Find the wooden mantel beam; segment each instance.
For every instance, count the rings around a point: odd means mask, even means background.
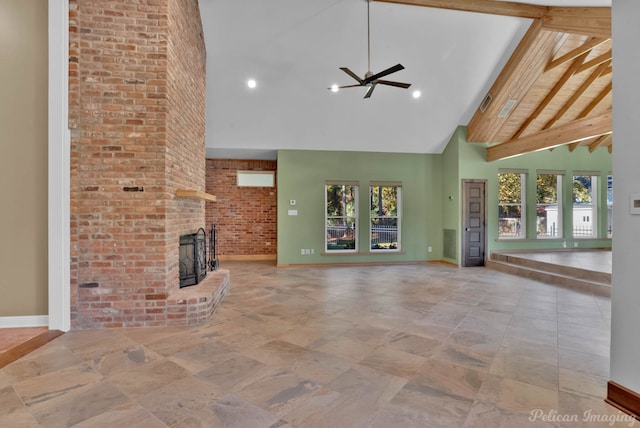
[[[561,145],[583,140],[612,132],[612,112],[609,111],[598,116],[583,118],[521,138],[487,148],[487,161],[489,162],[531,152],[554,147]]]
[[[611,38],[611,7],[573,7],[543,6],[514,2],[490,0],[374,0],[374,1],[454,10],[535,19],[541,19],[545,30],[594,36],[607,38]]]

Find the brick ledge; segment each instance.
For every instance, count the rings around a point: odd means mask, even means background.
[[[168,297],[166,301],[167,309],[167,325],[178,326],[195,325],[204,323],[208,321],[219,306],[227,292],[230,286],[230,275],[229,270],[223,269],[211,272],[208,272],[204,280],[199,284],[182,288]]]

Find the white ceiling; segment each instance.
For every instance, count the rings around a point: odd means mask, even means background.
[[[207,156],[254,159],[274,158],[277,149],[339,150],[418,153],[441,153],[457,125],[466,125],[483,97],[529,25],[530,20],[507,17],[375,2],[371,2],[371,71],[376,73],[401,62],[406,68],[385,78],[414,84],[408,90],[378,85],[370,99],[362,99],[366,88],[350,88],[334,93],[326,89],[333,84],[347,85],[357,82],[338,69],[346,66],[362,77],[367,70],[367,5],[365,0],[200,0],[207,52]],[[571,0],[567,1],[526,1],[526,3],[554,5],[610,6],[610,0]],[[257,81],[257,89],[250,90],[246,83],[250,77]],[[422,91],[422,98],[414,99],[411,95],[415,89]]]

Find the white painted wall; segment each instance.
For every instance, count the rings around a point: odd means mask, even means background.
[[[629,211],[629,198],[632,193],[640,193],[640,145],[638,139],[637,124],[640,117],[640,51],[638,47],[640,40],[640,26],[637,21],[640,14],[640,2],[636,0],[617,0],[612,2],[613,44],[613,135],[614,141],[613,162],[616,202],[613,209],[613,225],[615,230],[625,232],[616,234],[613,244],[612,314],[611,363],[610,379],[640,394],[640,342],[638,334],[640,323],[640,282],[638,269],[640,257],[640,215],[631,215]]]

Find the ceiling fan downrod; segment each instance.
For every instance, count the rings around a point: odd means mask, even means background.
[[[366,0],[367,4],[367,53],[368,69],[363,78],[361,78],[348,68],[346,67],[340,67],[340,69],[358,82],[358,84],[342,86],[333,86],[327,89],[334,91],[344,88],[357,87],[366,87],[367,89],[364,98],[368,98],[372,96],[373,91],[378,84],[403,88],[409,88],[411,84],[385,80],[382,80],[381,78],[398,71],[404,69],[404,65],[398,64],[378,73],[374,74],[371,70],[371,42],[370,19],[370,4],[371,0]]]

